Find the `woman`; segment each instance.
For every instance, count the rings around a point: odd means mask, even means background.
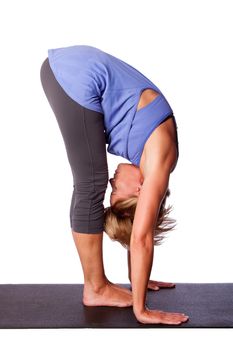
[[[84,277],[83,304],[87,306],[95,306],[99,305],[125,307],[132,306],[135,317],[140,323],[154,323],[177,324],[187,321],[188,317],[181,313],[172,313],[147,309],[145,301],[147,288],[171,287],[175,284],[151,282],[149,286],[149,277],[152,265],[154,243],[156,243],[156,234],[167,231],[157,223],[164,222],[166,211],[164,207],[165,200],[169,193],[168,185],[170,173],[174,170],[178,157],[178,143],[175,119],[171,108],[161,91],[145,76],[127,63],[95,47],[86,45],[76,45],[48,50],[48,55],[41,67],[40,76],[44,91],[57,120],[62,135],[73,177],[73,192],[70,209],[70,224],[74,241],[81,261]],[[117,240],[128,248],[129,276],[131,280],[132,292],[109,281],[105,275],[102,252],[103,230],[113,239]],[[106,150],[106,143],[108,143],[107,152],[127,158],[132,164],[121,163],[118,167],[114,179],[109,180],[113,188],[110,200],[111,207],[104,209],[103,202],[109,179]]]

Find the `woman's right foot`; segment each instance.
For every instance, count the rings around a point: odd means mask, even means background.
[[[127,289],[119,286],[108,281],[102,288],[98,290],[98,292],[94,291],[91,287],[86,287],[88,286],[84,285],[83,300],[83,304],[86,306],[109,306],[124,307],[128,307],[133,305],[132,292],[131,292]]]

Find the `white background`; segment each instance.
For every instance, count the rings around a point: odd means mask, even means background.
[[[170,179],[171,196],[168,201],[174,208],[170,215],[177,220],[177,229],[168,234],[162,246],[155,248],[151,279],[180,283],[232,283],[232,178],[233,174],[232,165],[232,92],[233,70],[231,1],[167,1],[103,1],[6,1],[0,12],[1,48],[0,77],[1,106],[0,153],[1,158],[0,205],[0,283],[83,283],[82,269],[69,226],[69,209],[72,191],[72,177],[63,142],[52,110],[45,96],[40,80],[40,67],[47,54],[47,49],[79,44],[92,45],[120,58],[138,69],[160,88],[172,106],[177,121],[180,153],[178,164]],[[106,330],[101,338],[101,331],[87,330],[0,330],[6,342],[5,349],[12,347],[39,346],[53,344],[60,349],[69,343],[70,348],[82,339],[86,342],[88,331],[102,339],[108,334],[117,334],[117,330]],[[119,243],[114,243],[104,234],[103,250],[106,275],[114,283],[128,283],[126,251]],[[165,330],[166,334],[173,333],[172,337],[166,337],[166,344],[163,344],[164,332],[154,329],[137,332],[118,330],[123,340],[138,339],[137,344],[155,346],[160,341],[161,346],[179,344],[180,331]],[[118,163],[128,160],[108,153],[109,177],[113,174]],[[215,347],[220,340],[220,330],[209,330],[208,344],[211,337]],[[109,183],[104,205],[108,207],[111,188]],[[182,336],[189,338],[191,330],[184,330]],[[40,334],[45,336],[38,342],[32,342]],[[197,346],[198,337],[193,339],[192,346]],[[92,337],[94,345],[97,338]]]

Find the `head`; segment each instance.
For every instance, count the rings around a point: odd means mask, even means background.
[[[123,201],[129,199],[133,197],[137,198],[139,196],[141,187],[144,179],[139,167],[132,164],[124,163],[120,163],[117,167],[114,174],[113,178],[109,179],[110,185],[111,183],[112,191],[110,197],[110,205],[113,206],[115,205],[117,201]]]
[[[112,189],[110,197],[110,207],[105,208],[104,213],[104,230],[113,241],[118,241],[121,245],[127,249],[129,249],[131,233],[132,229],[134,216],[138,199],[139,198],[141,189],[144,179],[139,167],[132,164],[124,163],[120,163],[115,172],[113,178],[109,179]],[[166,232],[174,229],[175,225],[168,226],[176,221],[167,217],[173,207],[165,208],[166,199],[170,194],[169,188],[161,204],[160,210],[154,231],[154,245],[159,245],[164,237],[161,235]]]

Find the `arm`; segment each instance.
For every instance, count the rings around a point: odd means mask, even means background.
[[[175,283],[167,282],[158,281],[152,280],[149,279],[148,283],[148,287],[146,287],[150,290],[154,290],[156,291],[160,289],[161,288],[173,288],[175,287]],[[127,250],[127,254],[128,270],[128,276],[130,283],[131,281],[131,265],[130,260],[131,262],[130,254],[130,250]]]
[[[147,175],[144,180],[140,193],[135,213],[130,243],[131,280],[133,296],[133,310],[137,318],[145,309],[146,294],[148,283],[153,261],[154,244],[153,239],[153,227],[155,222],[156,222],[162,200],[168,187],[171,164],[171,157],[167,156],[162,160],[158,158],[150,164],[150,171],[147,170]]]
[[[127,250],[127,255],[128,269],[128,276],[130,283],[131,281],[131,264],[130,260],[131,262],[130,254],[130,250]]]

